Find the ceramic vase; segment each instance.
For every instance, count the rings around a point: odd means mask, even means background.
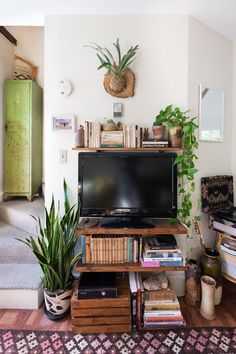
[[[216,280],[220,279],[221,277],[221,261],[220,256],[218,251],[210,248],[206,248],[206,250],[201,257],[201,263],[204,275],[208,275],[212,277]]]
[[[66,290],[58,290],[54,292],[51,292],[44,288],[45,313],[46,315],[49,319],[54,320],[58,320],[66,316],[70,313],[71,298],[73,290],[72,284],[70,284]]]
[[[189,259],[187,263],[188,268],[185,272],[185,300],[186,304],[192,306],[196,306],[197,304],[200,300],[200,286],[201,268],[197,261],[193,259]]]
[[[216,283],[215,279],[209,276],[205,275],[204,274],[201,278],[201,288],[202,294],[200,310],[201,315],[208,320],[212,320],[216,317],[215,310],[215,291]]]
[[[169,129],[169,139],[170,147],[182,148],[182,137],[183,136],[182,127],[180,126],[175,126],[170,128]]]

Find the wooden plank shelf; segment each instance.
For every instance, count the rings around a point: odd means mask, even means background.
[[[78,235],[87,235],[106,234],[119,235],[123,234],[128,235],[142,235],[142,236],[146,235],[167,234],[171,234],[186,235],[188,231],[186,227],[181,224],[171,224],[171,219],[162,219],[152,220],[154,224],[154,227],[147,228],[143,229],[143,228],[138,229],[134,228],[108,228],[103,227],[99,224],[93,227],[89,227],[89,222],[87,223],[85,218],[79,225],[76,231]]]
[[[80,264],[78,263],[75,269],[78,272],[152,272],[173,271],[183,271],[187,270],[188,266],[172,266],[148,267],[143,267],[140,263],[136,262],[138,263],[132,263],[110,264],[95,264],[91,263],[87,264]]]
[[[182,148],[170,148],[172,147],[164,148],[155,147],[157,148],[120,148],[110,147],[106,148],[98,147],[75,147],[71,149],[75,151],[181,151],[184,149]]]

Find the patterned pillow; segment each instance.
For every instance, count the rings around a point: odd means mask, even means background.
[[[202,211],[208,213],[221,209],[232,207],[234,203],[233,184],[233,176],[227,175],[218,176],[206,177],[201,178],[201,189],[202,207]]]

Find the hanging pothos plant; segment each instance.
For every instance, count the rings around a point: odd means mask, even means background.
[[[189,228],[191,225],[191,220],[192,202],[191,198],[192,194],[195,190],[195,184],[194,177],[198,170],[195,167],[195,161],[197,157],[195,153],[199,145],[195,136],[195,132],[198,126],[194,121],[197,117],[190,118],[188,114],[189,110],[185,111],[181,111],[179,107],[173,108],[173,105],[169,105],[157,115],[154,124],[158,125],[159,124],[166,123],[168,129],[178,125],[182,127],[183,139],[183,149],[176,158],[174,163],[178,165],[178,193],[180,197],[180,206],[177,211],[177,218],[172,220],[173,224],[179,221]],[[193,217],[199,219],[198,215]]]

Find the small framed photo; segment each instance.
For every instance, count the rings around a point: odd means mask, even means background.
[[[74,126],[75,124],[74,122],[75,120],[73,115],[68,115],[64,114],[66,115],[57,115],[52,117],[52,129],[55,130],[69,130],[73,131],[75,130]]]
[[[122,104],[120,103],[113,103],[113,117],[117,118],[122,116]]]

